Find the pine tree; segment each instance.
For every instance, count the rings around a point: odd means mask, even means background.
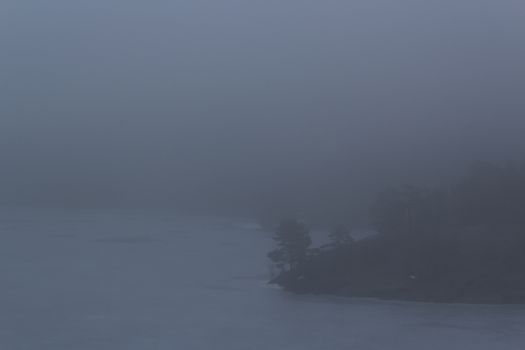
[[[301,223],[295,219],[289,219],[281,222],[273,238],[277,242],[278,248],[267,255],[281,270],[286,270],[287,265],[291,271],[301,267],[306,260],[307,254],[307,248],[311,245],[311,240],[308,229]]]

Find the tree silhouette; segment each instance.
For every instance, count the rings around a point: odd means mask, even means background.
[[[273,238],[277,242],[278,248],[267,255],[281,270],[286,270],[287,266],[291,271],[299,268],[305,263],[307,256],[307,248],[311,245],[311,240],[308,229],[301,223],[295,219],[288,219],[281,222]]]

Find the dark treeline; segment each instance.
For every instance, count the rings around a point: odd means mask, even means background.
[[[336,227],[330,231],[331,244],[311,249],[308,228],[296,220],[284,220],[278,228],[275,238],[280,247],[268,255],[281,270],[273,282],[295,292],[328,293],[352,296],[382,297],[415,300],[450,302],[525,303],[525,163],[500,165],[479,162],[471,166],[465,176],[455,184],[444,188],[424,188],[409,186],[380,192],[370,211],[370,219],[378,234],[355,242],[344,227]]]

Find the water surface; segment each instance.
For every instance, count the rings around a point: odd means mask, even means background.
[[[0,350],[130,350],[217,349],[222,350],[279,349],[412,350],[525,349],[525,306],[446,305],[339,298],[322,296],[295,296],[265,285],[269,269],[265,254],[272,246],[271,234],[258,231],[249,222],[233,219],[177,216],[173,213],[106,212],[86,211],[3,209],[0,213]]]

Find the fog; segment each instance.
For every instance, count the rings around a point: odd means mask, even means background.
[[[279,1],[136,1],[4,0],[0,5],[0,156],[2,161],[0,187],[1,203],[46,206],[97,206],[179,207],[212,210],[259,210],[273,205],[300,208],[346,206],[344,210],[366,201],[371,191],[386,185],[412,182],[433,183],[457,176],[469,162],[480,159],[503,161],[523,158],[525,70],[525,5],[520,1],[455,0],[437,1],[386,0],[328,1],[283,0]]]
[[[403,349],[455,350],[524,349],[525,338],[525,2],[516,0],[149,0],[0,0],[0,329],[0,349],[34,350],[253,349]]]

